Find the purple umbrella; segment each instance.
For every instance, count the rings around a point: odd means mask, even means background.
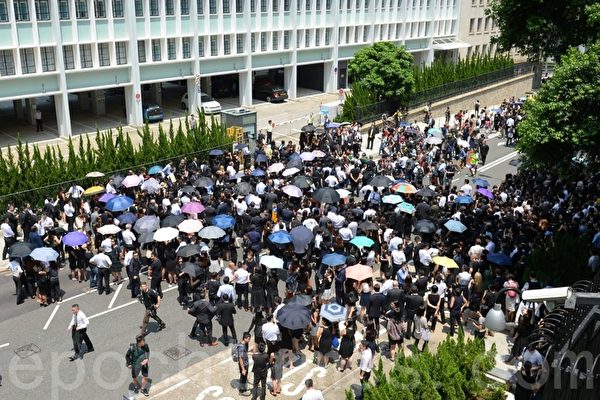
[[[88,237],[82,232],[78,231],[68,232],[65,236],[62,237],[62,241],[65,245],[73,247],[82,245],[88,242]]]
[[[106,193],[102,195],[98,200],[100,202],[106,203],[113,198],[117,196],[116,195],[112,193]]]
[[[479,188],[478,190],[477,188],[477,192],[490,199],[493,199],[494,197],[493,193],[491,192],[487,189],[483,188]]]
[[[198,214],[203,212],[205,208],[201,203],[192,201],[187,203],[182,206],[181,211],[187,214]]]

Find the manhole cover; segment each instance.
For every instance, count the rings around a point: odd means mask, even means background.
[[[28,344],[16,349],[15,352],[19,357],[23,358],[23,359],[28,357],[41,351],[39,347],[34,344]]]
[[[192,353],[191,352],[190,350],[180,345],[178,345],[168,349],[163,353],[174,360],[178,360]]]

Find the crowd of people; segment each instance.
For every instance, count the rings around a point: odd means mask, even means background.
[[[455,179],[464,168],[473,176],[486,160],[487,134],[496,131],[515,141],[521,106],[511,99],[496,110],[476,107],[474,113],[447,114],[440,130],[426,109],[423,123],[386,119],[381,131],[367,133],[380,139],[379,157],[365,156],[358,124],[304,130],[299,144],[259,140],[255,154],[242,145],[230,152],[213,151],[207,160],[187,159],[118,176],[96,179],[103,189],[89,196],[79,184],[48,198],[42,208],[9,206],[1,227],[19,304],[31,297],[44,306],[62,299],[59,270],[68,268],[70,278],[108,295],[126,277],[132,298],[139,298],[147,309],[137,343],[142,345],[150,317],[158,321],[160,330],[167,326],[157,314],[164,284],[178,287],[177,300],[195,319],[190,335],[201,345],[217,346],[213,325],[221,325],[223,344],[233,342],[240,374],[240,395],[248,395],[249,352],[254,360],[254,386],[253,396],[265,399],[267,371],[271,371],[273,397],[280,393],[283,370],[298,361],[303,347],[314,353],[314,363],[325,367],[335,361],[339,372],[352,368],[357,347],[361,382],[368,382],[376,354],[382,352],[393,360],[409,339],[415,352],[425,350],[432,334],[448,323],[450,336],[472,320],[476,335],[487,335],[481,320],[495,303],[502,301],[507,320],[518,322],[512,358],[522,357],[532,319],[527,312],[536,313],[533,325],[543,319],[543,306],[529,310],[510,289],[500,300],[496,294],[502,287],[529,289],[542,287],[534,272],[523,278],[524,262],[531,249],[563,232],[595,236],[590,269],[598,270],[599,224],[597,205],[600,174],[589,171],[579,182],[566,182],[542,172],[525,171],[515,175],[507,174],[502,184],[492,187],[482,178],[462,177],[458,186]],[[307,308],[305,325],[291,328],[281,321],[283,309],[292,304]],[[234,316],[239,312],[252,313],[252,324],[238,337]],[[332,321],[320,315],[324,305],[336,304],[344,308],[343,317]],[[32,251],[41,248],[53,248],[56,257],[34,257]],[[389,345],[381,346],[379,335],[382,324],[386,327]],[[368,271],[357,279],[355,271]],[[16,240],[20,231],[24,244]]]

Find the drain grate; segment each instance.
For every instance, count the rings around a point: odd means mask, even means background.
[[[38,353],[42,350],[39,347],[32,343],[28,344],[18,348],[14,351],[17,355],[23,359],[29,357],[34,354]]]
[[[191,350],[188,349],[180,345],[178,345],[168,349],[163,353],[174,360],[178,360],[190,354],[191,354]]]

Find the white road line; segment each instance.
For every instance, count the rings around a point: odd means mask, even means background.
[[[113,306],[123,286],[123,283],[121,283],[117,288],[108,306],[108,309],[111,309]]]
[[[505,142],[500,141],[502,142],[497,143],[497,147],[504,146],[505,146]]]
[[[49,326],[56,314],[60,306],[60,304],[57,304],[54,308],[51,314],[43,328],[43,330],[47,330]]]
[[[92,292],[90,291],[91,292],[87,292],[81,293],[79,294],[66,299],[64,299],[58,304],[61,304],[65,302],[67,302],[74,299],[84,296]]]
[[[519,153],[516,151],[514,151],[510,153],[478,169],[478,172],[482,172],[494,167],[516,156]]]
[[[299,365],[294,367],[294,368],[289,370],[285,373],[282,376],[282,381],[285,379],[289,378],[289,377],[298,372],[309,364],[307,363],[309,362],[305,361],[303,363]]]
[[[2,348],[6,347],[10,345],[10,343],[6,343],[1,345],[0,344],[0,348]]]
[[[188,378],[187,378],[178,383],[174,385],[173,385],[159,393],[153,396],[154,397],[158,397],[173,391],[186,384],[192,381]]]
[[[88,319],[92,319],[109,313],[120,309],[133,304],[139,303],[139,301],[137,300],[132,300],[131,302],[125,303],[114,308],[109,309],[94,315],[88,317]],[[162,291],[164,293],[178,288],[179,287],[175,286]]]

